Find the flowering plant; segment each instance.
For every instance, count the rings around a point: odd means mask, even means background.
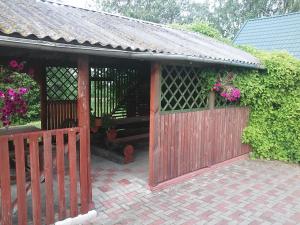
[[[16,60],[11,60],[8,65],[8,66],[0,68],[0,119],[4,127],[8,127],[11,123],[16,117],[24,117],[28,110],[28,106],[25,97],[29,90],[29,87],[19,86],[18,83],[20,83],[20,75],[26,72],[24,70],[25,66],[25,62],[19,62]]]
[[[233,73],[228,73],[224,80],[219,76],[217,80],[212,89],[214,91],[218,93],[225,99],[230,102],[235,102],[239,100],[241,96],[241,93],[239,89],[235,87],[234,87],[233,83],[234,77]]]

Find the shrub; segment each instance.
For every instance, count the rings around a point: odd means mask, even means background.
[[[286,53],[269,53],[248,49],[247,50],[256,56],[264,63],[266,70],[262,71],[248,70],[240,71],[235,80],[235,85],[241,89],[241,106],[250,106],[251,110],[249,125],[244,131],[243,136],[243,142],[251,145],[253,149],[253,157],[258,158],[296,162],[300,162],[300,69],[300,61]]]

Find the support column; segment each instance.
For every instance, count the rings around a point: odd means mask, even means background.
[[[47,90],[46,73],[46,69],[44,65],[42,65],[41,68],[40,72],[41,76],[40,90],[41,96],[41,126],[42,130],[47,130],[47,122],[48,124],[47,117],[48,119],[47,110]]]
[[[40,61],[35,61],[32,67],[34,72],[33,77],[34,80],[39,84],[40,92],[40,112],[41,126],[42,130],[47,130],[47,93],[46,74],[46,68],[44,63]]]
[[[77,61],[78,65],[78,94],[77,107],[78,121],[78,125],[81,129],[80,161],[80,173],[81,193],[82,209],[81,213],[84,214],[88,212],[91,207],[92,197],[91,181],[90,170],[90,106],[89,101],[90,103],[89,68],[89,61],[88,56],[79,56]]]
[[[160,75],[161,69],[160,64],[156,63],[155,63],[151,65],[150,85],[150,120],[149,143],[149,186],[152,187],[156,186],[157,182],[156,176],[157,176],[159,171],[157,170],[157,166],[155,166],[155,156],[159,154],[159,150],[158,141],[160,133],[159,124],[159,120],[160,98]]]

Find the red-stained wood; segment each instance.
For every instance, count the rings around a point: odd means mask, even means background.
[[[228,108],[177,113],[161,114],[157,117],[154,117],[155,113],[152,110],[152,128],[150,122],[150,157],[149,161],[150,169],[149,178],[152,178],[150,186],[154,186],[158,184],[176,177],[234,158],[249,152],[251,148],[247,145],[242,144],[241,140],[242,130],[246,127],[249,115],[249,109],[245,108],[239,108],[232,107]],[[159,148],[155,149],[154,145],[158,136]],[[159,131],[154,130],[155,124],[159,124]]]
[[[88,56],[80,56],[77,61],[78,67],[78,93],[77,108],[78,122],[78,126],[85,129],[86,131],[90,131],[90,92],[89,69],[89,60]],[[86,171],[87,173],[85,177],[87,180],[87,188],[89,207],[89,209],[92,204],[92,187],[91,183],[90,152],[90,133],[85,131],[84,142],[87,143],[83,147],[85,149],[82,155],[87,161],[87,166],[86,164],[82,165],[87,167]],[[82,172],[86,170],[84,168]]]
[[[44,155],[44,170],[45,178],[46,198],[46,223],[48,224],[52,224],[55,222],[54,219],[54,203],[53,182],[53,165],[52,146],[51,139],[52,137],[50,132],[44,132],[43,135]]]
[[[65,189],[65,178],[64,153],[64,133],[61,131],[57,131],[56,134],[56,159],[57,169],[58,189],[59,209],[59,219],[62,220],[66,217],[66,208]]]
[[[1,147],[0,154],[0,169],[1,173],[0,173],[1,203],[1,220],[0,220],[3,225],[11,225],[12,223],[12,212],[11,208],[12,204],[11,199],[10,178],[10,172],[9,155],[8,142],[8,138],[6,137],[0,137],[0,143]]]
[[[72,130],[69,130],[68,135],[68,140],[69,160],[69,165],[70,185],[70,207],[71,217],[75,217],[78,215],[77,196],[77,165],[76,160],[77,162],[76,155],[76,132]]]
[[[154,166],[154,159],[159,153],[158,145],[159,139],[157,138],[161,135],[159,134],[160,130],[159,128],[160,126],[159,121],[160,89],[160,75],[161,69],[159,63],[155,63],[151,65],[150,84],[150,119],[149,142],[149,185],[154,187],[155,183],[155,177],[157,180],[158,174],[158,172],[157,167]],[[154,170],[156,169],[156,173]]]
[[[83,128],[81,128],[80,131],[81,138],[80,147],[80,179],[81,207],[81,213],[84,214],[88,213],[89,207],[89,203],[88,180],[87,181],[86,176],[88,173],[88,167],[87,163],[88,163],[87,157],[88,157],[86,145],[87,145],[87,138],[86,138],[88,130]]]
[[[18,223],[19,225],[23,225],[27,224],[27,209],[26,204],[27,206],[26,199],[26,185],[25,164],[24,144],[24,140],[22,136],[22,135],[16,135],[13,140],[14,142],[15,150],[16,168],[17,196],[18,216]]]
[[[82,136],[86,137],[89,130],[82,128],[75,127],[75,128],[44,131],[37,131],[19,134],[13,134],[0,137],[1,152],[0,150],[0,165],[1,175],[0,173],[1,196],[0,200],[1,204],[1,224],[11,224],[13,206],[18,208],[18,224],[26,224],[32,219],[27,217],[27,199],[32,201],[33,224],[52,224],[56,222],[55,214],[57,213],[60,221],[67,217],[66,213],[69,209],[66,208],[65,178],[65,171],[66,167],[65,160],[65,156],[67,152],[69,153],[68,162],[69,160],[70,185],[70,216],[74,217],[78,215],[78,211],[77,174],[76,143],[79,139],[81,144],[80,148],[84,151],[79,155],[82,155],[80,173],[84,184],[80,196],[82,207],[82,213],[88,213],[90,204],[88,188],[89,183],[86,177],[88,173],[88,160],[85,147],[87,143],[81,141]],[[9,156],[15,153],[16,167],[16,193],[12,203],[10,180],[10,173]],[[54,206],[54,191],[53,186],[54,172],[57,172],[58,190],[54,190],[58,193],[58,212]],[[42,188],[45,193],[46,208],[41,206]],[[31,180],[26,179],[25,165],[30,174]],[[14,149],[11,149],[9,154],[8,145],[10,141],[14,144]],[[29,163],[25,164],[25,154],[29,154]],[[68,144],[64,143],[64,139],[68,136]],[[42,184],[43,177],[46,184]],[[56,140],[54,146],[52,140]],[[26,196],[29,191],[31,195]]]
[[[48,115],[46,120],[46,129],[50,130],[51,129],[58,129],[62,128],[64,121],[68,120],[72,120],[76,121],[77,119],[77,101],[75,100],[63,100],[55,101],[51,100],[53,101],[47,101],[46,114]]]
[[[41,201],[40,180],[40,176],[39,159],[39,155],[38,136],[37,135],[33,135],[29,137],[30,153],[31,180],[32,198],[32,199],[33,221],[35,225],[37,225],[41,224]]]

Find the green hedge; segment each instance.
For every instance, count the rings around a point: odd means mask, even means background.
[[[267,69],[263,71],[247,70],[239,72],[234,84],[240,88],[242,93],[241,106],[249,106],[251,110],[249,125],[244,131],[243,136],[243,142],[251,145],[253,149],[252,157],[258,158],[278,160],[294,162],[300,163],[300,61],[286,53],[269,53],[248,49],[247,50],[260,59],[264,64]]]

